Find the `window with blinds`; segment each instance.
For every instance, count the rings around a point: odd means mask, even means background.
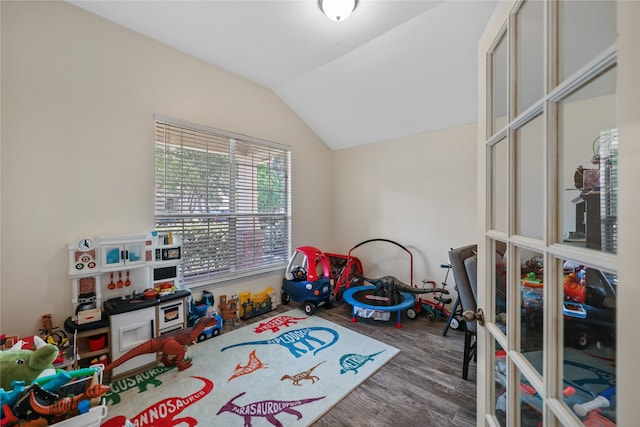
[[[290,252],[290,149],[286,146],[224,131],[155,116],[155,227],[159,234],[173,233],[182,237],[183,251],[181,269],[184,282],[187,286],[209,284],[284,268]]]

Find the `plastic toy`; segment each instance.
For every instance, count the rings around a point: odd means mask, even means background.
[[[245,319],[245,320],[273,310],[276,308],[272,296],[276,295],[273,289],[269,287],[265,291],[254,294],[247,292],[243,292],[239,294],[240,318]]]
[[[217,324],[217,320],[210,317],[203,317],[198,319],[193,327],[170,332],[148,340],[141,344],[133,348],[105,367],[106,372],[121,365],[127,361],[141,355],[162,352],[161,361],[165,366],[177,366],[179,371],[185,370],[191,366],[191,361],[185,359],[186,351],[184,347],[196,341],[201,332],[206,328]]]
[[[238,325],[240,321],[239,314],[239,300],[237,296],[232,296],[231,298],[227,299],[226,295],[220,295],[219,300],[219,306],[218,304],[223,321],[230,323],[234,325]]]
[[[281,299],[282,303],[286,305],[292,300],[304,304],[304,310],[307,315],[313,315],[317,307],[332,302],[334,297],[330,275],[330,265],[326,256],[318,249],[311,246],[303,246],[297,248],[291,258],[287,267],[283,281]],[[304,259],[299,259],[301,254]]]
[[[584,288],[584,303],[575,302],[576,294],[566,295],[563,308],[565,335],[569,342],[579,349],[586,349],[591,342],[604,341],[611,343],[615,341],[616,301],[615,279],[612,275],[603,273],[602,271],[590,268],[585,268],[585,286],[579,285]],[[581,295],[578,299],[582,299]]]
[[[441,295],[437,295],[430,299],[418,297],[414,306],[406,310],[406,314],[409,319],[416,319],[419,313],[424,311],[428,319],[432,321],[439,319],[447,319],[447,324],[442,335],[446,335],[447,329],[450,327],[456,330],[462,329],[463,322],[461,322],[461,309],[459,309],[460,313],[452,313],[445,307],[452,302],[452,298],[445,298]],[[437,284],[433,281],[423,280],[423,284],[430,284],[435,289],[441,289],[441,293],[448,293],[446,289],[448,277],[452,268],[450,264],[441,264],[440,267],[447,269],[444,280],[441,283],[441,288],[437,288]]]
[[[187,309],[188,313],[187,318],[187,326],[190,327],[195,323],[197,319],[203,317],[209,313],[213,310],[214,302],[214,298],[212,293],[206,290],[202,292],[202,299],[199,301],[194,301],[192,295],[188,297],[188,302]]]
[[[222,317],[217,313],[212,313],[208,315],[218,322],[214,325],[207,327],[199,334],[197,338],[197,342],[201,342],[207,339],[217,336],[221,333],[223,326],[224,322]]]
[[[324,253],[320,250],[311,246],[303,246],[295,249],[291,257],[283,279],[281,300],[284,305],[288,304],[292,300],[303,304],[306,315],[314,314],[318,306],[325,305],[332,307],[338,304],[343,300],[342,296],[345,290],[351,286],[356,274],[362,274],[361,263],[357,258],[333,253]]]

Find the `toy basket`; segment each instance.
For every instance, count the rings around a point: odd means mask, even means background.
[[[51,424],[51,426],[60,427],[99,427],[101,423],[101,420],[105,418],[107,414],[107,408],[105,399],[101,398],[98,404],[91,407],[88,412],[78,415],[72,417],[57,423]],[[104,365],[100,364],[90,366],[90,368],[97,369],[97,376],[100,384],[102,384],[103,378]],[[80,384],[82,381],[91,380],[91,376],[79,380],[70,382],[70,385],[76,384]]]

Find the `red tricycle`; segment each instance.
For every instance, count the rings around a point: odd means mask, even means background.
[[[449,327],[458,330],[464,328],[464,322],[462,322],[462,312],[458,299],[454,305],[453,312],[447,309],[446,305],[451,303],[452,299],[441,296],[445,291],[447,284],[447,280],[452,267],[450,264],[441,264],[440,267],[446,269],[445,277],[441,284],[442,292],[438,295],[434,296],[433,300],[420,297],[416,298],[416,303],[413,307],[406,309],[406,314],[409,319],[416,319],[418,314],[423,311],[426,312],[427,318],[432,321],[442,318],[446,320],[443,336],[445,336]],[[423,280],[424,285],[430,284],[434,289],[438,286],[435,281]]]

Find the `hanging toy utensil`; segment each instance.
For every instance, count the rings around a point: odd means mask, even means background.
[[[127,287],[131,285],[131,282],[129,277],[130,273],[127,269],[126,274],[126,279],[124,283],[125,286]]]
[[[122,288],[124,284],[122,280],[122,272],[117,273],[119,274],[119,281],[117,283],[117,288]]]
[[[113,273],[110,273],[110,277],[111,281],[110,282],[108,285],[108,289],[111,290],[115,289],[116,288],[116,284],[113,281]]]

